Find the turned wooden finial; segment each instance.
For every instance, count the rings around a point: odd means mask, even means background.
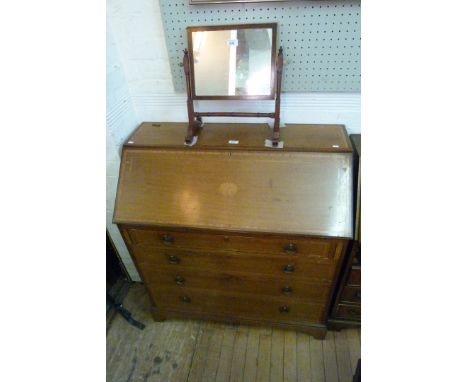
[[[189,74],[190,69],[189,64],[188,50],[186,49],[184,49],[183,65],[185,74],[187,77],[190,73]]]

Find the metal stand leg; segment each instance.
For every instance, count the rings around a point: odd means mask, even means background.
[[[129,311],[125,309],[121,303],[117,303],[115,299],[108,293],[106,293],[107,298],[111,304],[124,318],[127,322],[141,330],[145,328],[144,324],[134,319]]]

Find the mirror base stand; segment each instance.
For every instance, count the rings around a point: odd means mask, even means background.
[[[189,145],[193,143],[194,136],[198,136],[202,128],[203,122],[201,117],[196,117],[196,118],[192,120],[189,124],[186,137],[185,138],[185,144]]]

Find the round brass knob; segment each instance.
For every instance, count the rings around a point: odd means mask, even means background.
[[[168,235],[164,235],[161,238],[161,240],[164,244],[168,245],[173,244],[175,240],[174,239],[172,236]]]
[[[286,286],[282,288],[282,293],[287,294],[285,295],[290,295],[292,292],[293,291],[291,287],[287,286]]]
[[[281,306],[279,309],[280,312],[283,313],[288,313],[290,310],[288,306]]]
[[[170,255],[168,259],[169,259],[169,263],[173,264],[177,264],[180,263],[180,259],[176,256],[174,255]]]
[[[289,254],[293,254],[297,253],[297,246],[291,242],[284,247],[284,251]]]
[[[191,302],[191,298],[187,296],[181,296],[180,298],[183,303],[189,303]]]
[[[288,264],[284,266],[283,271],[283,272],[287,273],[291,273],[294,272],[295,268],[293,264]]]
[[[186,282],[185,281],[184,277],[180,276],[176,276],[175,279],[176,284],[181,285],[182,285]]]

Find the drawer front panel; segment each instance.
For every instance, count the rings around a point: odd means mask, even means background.
[[[355,287],[345,286],[341,294],[340,300],[343,302],[353,303],[358,304],[360,304],[361,300],[361,290],[359,287]]]
[[[146,282],[150,285],[156,288],[163,287],[170,288],[182,294],[184,290],[194,288],[198,289],[224,291],[234,293],[240,293],[256,295],[261,295],[298,300],[320,302],[325,303],[327,300],[330,288],[330,283],[310,283],[284,276],[274,277],[276,278],[257,275],[233,274],[225,271],[221,271],[217,273],[202,271],[197,271],[176,267],[156,266],[149,264],[141,264],[140,269]]]
[[[214,253],[187,251],[172,249],[164,249],[149,247],[135,246],[133,252],[137,259],[138,263],[146,263],[165,266],[171,266],[177,269],[183,269],[214,272],[216,273],[222,271],[229,272],[278,276],[288,277],[292,279],[297,278],[305,278],[309,280],[316,280],[331,281],[333,277],[335,267],[329,264],[313,263],[298,258],[292,259],[284,259],[276,257],[270,257],[262,255],[218,253]]]
[[[334,259],[337,240],[317,239],[312,239],[300,237],[274,236],[265,237],[261,236],[256,237],[252,236],[211,234],[188,232],[162,231],[147,229],[138,229],[130,228],[128,231],[133,244],[140,244],[162,248],[196,249],[210,251],[234,251],[258,253],[265,253],[289,256],[293,257],[298,256],[312,259],[329,261]]]
[[[361,310],[360,306],[349,305],[343,304],[338,304],[338,307],[336,313],[336,317],[351,320],[360,321],[361,315]]]
[[[361,284],[361,272],[360,268],[352,268],[350,272],[347,283],[347,285],[354,286],[360,286]]]
[[[235,317],[240,317],[275,320],[275,321],[290,322],[306,321],[309,322],[320,322],[323,311],[323,304],[307,304],[285,299],[274,298],[263,296],[257,296],[228,293],[216,291],[209,291],[186,288],[180,291],[165,287],[151,287],[150,285],[149,290],[158,307],[190,312],[208,313],[213,312]]]

